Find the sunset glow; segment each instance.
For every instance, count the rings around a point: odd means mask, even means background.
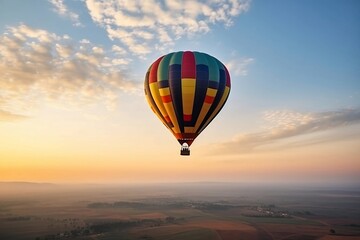
[[[360,30],[360,2],[356,1],[211,1],[99,1],[95,0],[75,1],[52,0],[48,1],[1,1],[0,9],[0,181],[58,182],[62,183],[83,182],[189,182],[196,181],[310,183],[360,183]],[[143,84],[147,69],[158,57],[170,52],[187,50],[205,52],[217,58],[228,67],[232,81],[232,89],[226,105],[217,117],[193,143],[190,157],[181,157],[179,153],[180,145],[149,108],[144,95]]]

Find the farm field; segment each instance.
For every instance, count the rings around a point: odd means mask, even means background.
[[[0,239],[30,239],[34,240],[57,239],[140,239],[176,240],[183,239],[206,240],[235,240],[244,239],[249,240],[274,239],[293,240],[297,239],[346,240],[360,239],[360,191],[353,189],[298,189],[278,188],[266,189],[259,187],[250,188],[240,184],[230,183],[203,183],[136,185],[73,185],[69,186],[49,184],[15,183],[0,183]]]

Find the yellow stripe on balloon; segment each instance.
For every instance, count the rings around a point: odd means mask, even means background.
[[[169,116],[171,121],[174,126],[172,129],[174,132],[175,133],[179,133],[181,132],[179,126],[172,100],[170,93],[170,88],[168,87],[166,88],[160,88],[159,90],[159,94],[160,100],[162,103],[163,104],[168,116]]]
[[[185,78],[181,80],[182,94],[183,115],[192,115],[192,111],[194,102],[196,86],[196,79],[189,78]]]
[[[227,85],[224,90],[224,92],[221,99],[219,103],[213,112],[200,130],[199,133],[200,134],[212,120],[221,109],[221,108],[224,104],[230,92],[230,89]]]
[[[162,115],[163,117],[168,116],[168,114],[165,108],[161,99],[161,97],[159,93],[158,83],[156,82],[154,82],[149,84],[150,92],[153,98],[155,103]]]

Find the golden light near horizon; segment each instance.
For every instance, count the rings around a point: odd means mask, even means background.
[[[277,7],[270,4],[224,0],[225,4],[220,5],[215,1],[187,1],[183,6],[167,1],[154,1],[150,9],[149,3],[109,2],[88,0],[79,2],[50,2],[33,4],[29,2],[5,1],[2,6],[9,11],[0,16],[0,181],[73,182],[118,182],[260,181],[306,182],[317,181],[360,183],[360,111],[359,58],[358,43],[360,39],[357,27],[359,13],[352,7],[333,2],[325,10],[320,3],[305,4],[296,2],[296,12],[287,2]],[[221,112],[199,136],[191,147],[191,156],[187,158],[179,156],[179,144],[147,106],[143,86],[148,66],[162,55],[185,50],[204,52],[214,56],[228,68],[232,80],[231,93]]]
[[[360,167],[358,161],[359,151],[356,147],[359,141],[348,140],[318,144],[302,147],[294,147],[286,141],[277,144],[281,146],[263,146],[255,150],[247,150],[239,155],[232,155],[228,152],[218,151],[212,146],[205,144],[195,147],[196,151],[189,160],[178,156],[177,142],[169,137],[168,141],[174,141],[166,149],[162,143],[149,141],[141,145],[137,138],[124,144],[122,135],[113,130],[120,127],[112,127],[108,129],[112,134],[90,133],[94,126],[85,127],[85,124],[79,124],[78,130],[89,134],[72,134],[68,137],[66,131],[73,132],[74,129],[59,129],[57,133],[53,131],[38,131],[42,128],[26,121],[21,123],[10,123],[18,132],[18,137],[14,134],[16,130],[7,127],[8,135],[7,141],[2,144],[0,168],[1,181],[11,181],[15,179],[22,181],[57,182],[150,182],[203,181],[278,181],[282,179],[289,181],[313,181],[333,179],[337,181],[356,181],[358,171]],[[159,137],[155,136],[158,140],[167,139],[167,135]],[[33,130],[27,132],[29,123]]]

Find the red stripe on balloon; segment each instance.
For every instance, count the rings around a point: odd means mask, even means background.
[[[224,65],[226,77],[226,86],[231,87],[230,75],[229,72],[225,66]]]
[[[181,78],[191,78],[195,79],[196,77],[196,68],[195,57],[193,53],[194,52],[187,51],[183,53],[181,69]]]
[[[178,139],[181,139],[182,137],[182,133],[175,133],[175,137]]]
[[[164,116],[165,119],[167,123],[171,122],[171,120],[169,116]]]
[[[192,119],[192,115],[188,115],[184,114],[183,116],[183,120],[186,121],[191,121]]]
[[[152,83],[157,82],[157,74],[158,66],[163,57],[163,56],[159,58],[152,64],[149,75],[149,84]]]
[[[172,100],[171,95],[168,95],[160,97],[162,98],[163,103],[167,103],[172,102]]]
[[[213,97],[206,95],[204,102],[210,104],[212,104],[215,98],[216,97]]]

